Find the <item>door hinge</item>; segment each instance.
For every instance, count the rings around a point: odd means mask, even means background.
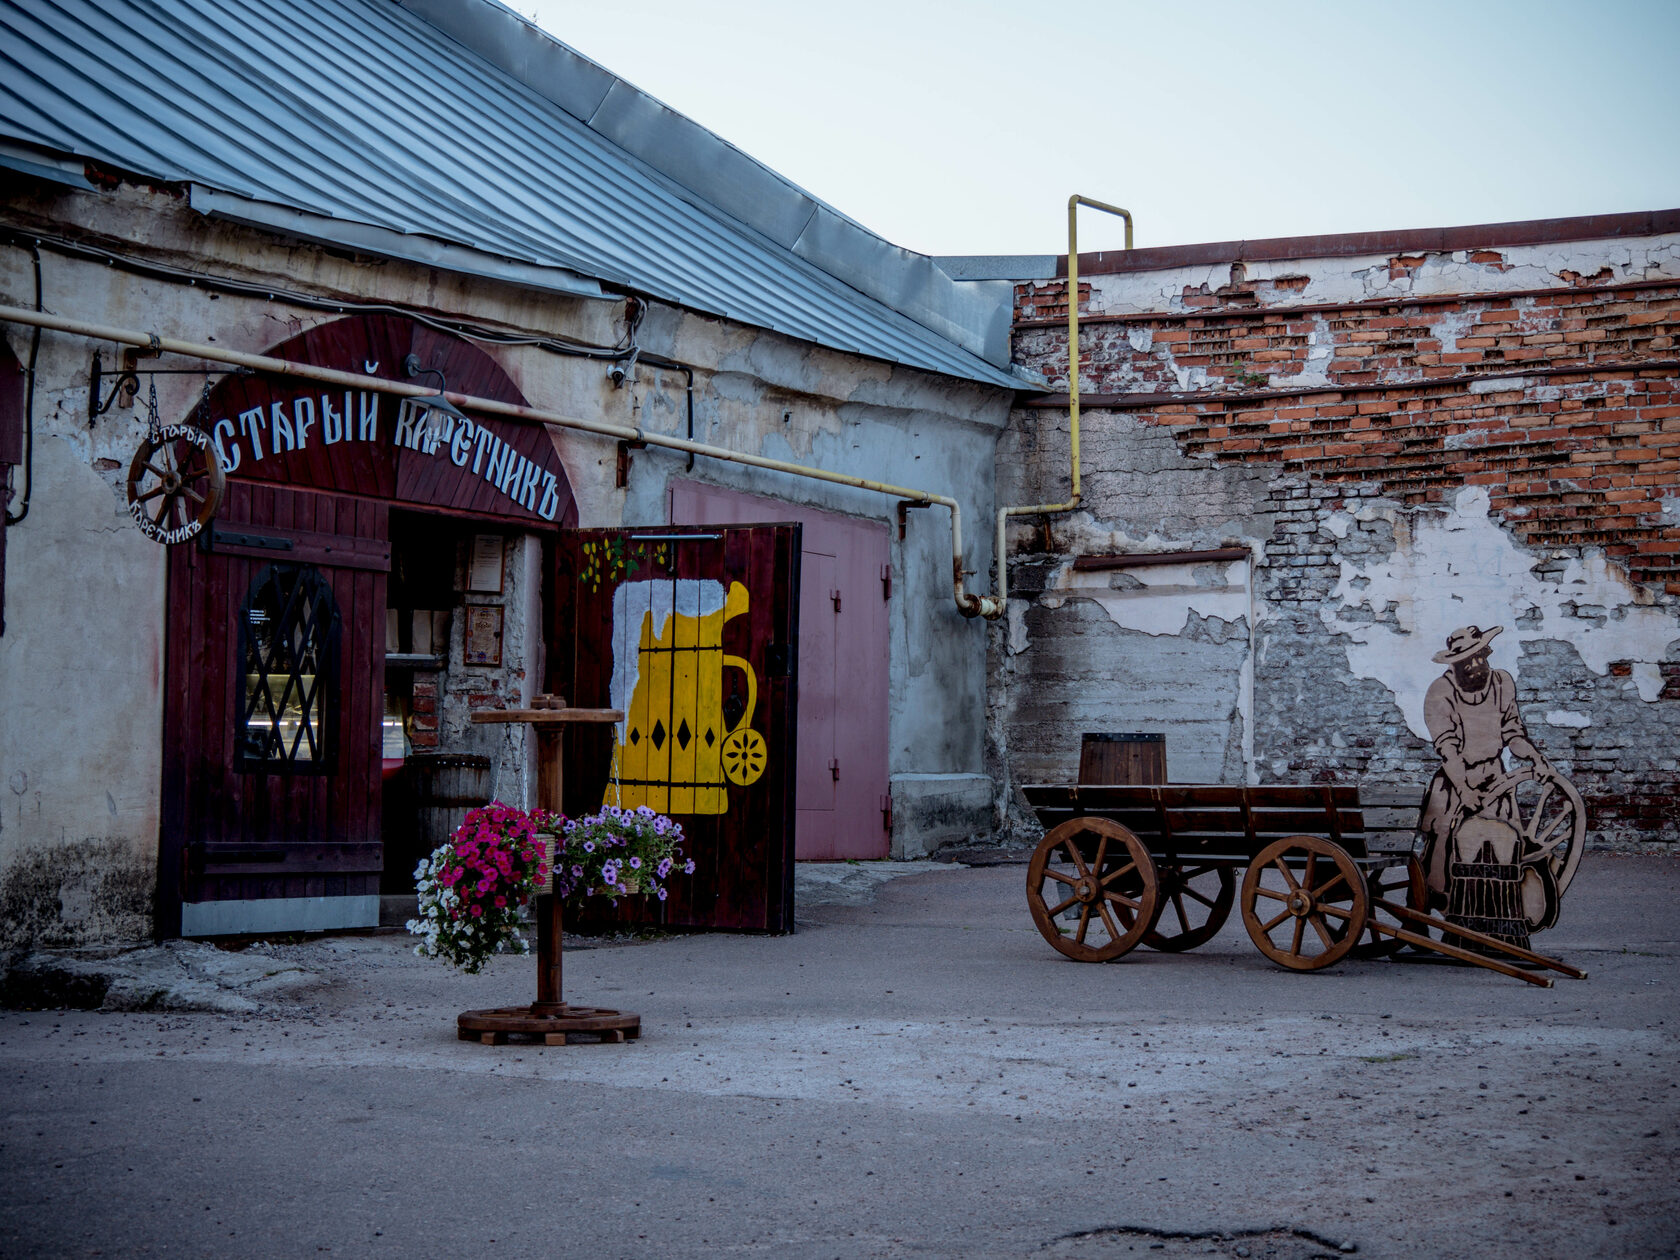
[[[833,589],[830,593],[830,597],[832,601],[835,613],[841,611],[842,599],[840,589]]]
[[[890,834],[892,829],[892,799],[890,793],[879,797],[883,830]]]
[[[839,759],[831,759],[829,767],[834,781],[838,782],[840,775]]]
[[[881,572],[881,578],[883,590],[883,600],[890,600],[892,592],[892,572],[890,563],[882,565]]]

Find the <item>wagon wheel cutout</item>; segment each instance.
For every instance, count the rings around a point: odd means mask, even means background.
[[[129,467],[127,486],[128,510],[143,533],[155,541],[168,544],[192,539],[214,517],[225,491],[225,476],[220,460],[210,446],[209,436],[195,426],[178,424],[161,427],[143,439]]]
[[[1262,954],[1286,968],[1305,971],[1328,967],[1350,953],[1365,928],[1368,903],[1365,879],[1351,857],[1338,845],[1318,837],[1297,834],[1272,843],[1258,854],[1244,876],[1241,895],[1243,920],[1251,938]]]
[[[1374,922],[1380,918],[1384,922],[1413,934],[1427,936],[1430,930],[1426,925],[1410,920],[1404,920],[1380,907],[1379,901],[1384,901],[1423,913],[1428,913],[1426,874],[1422,862],[1416,855],[1410,855],[1404,864],[1370,871],[1367,880],[1370,919]],[[1366,940],[1357,946],[1354,952],[1361,957],[1379,957],[1388,956],[1410,947],[1392,937],[1384,935],[1372,927]]]
[[[1126,828],[1103,818],[1083,817],[1066,821],[1050,831],[1039,844],[1028,866],[1027,895],[1032,918],[1045,939],[1059,952],[1077,961],[1100,962],[1118,958],[1134,948],[1153,927],[1161,905],[1155,867],[1142,842]]]
[[[740,727],[725,736],[720,752],[724,773],[729,782],[744,787],[755,783],[762,775],[767,763],[767,750],[765,741],[759,732],[749,727]]]
[[[1485,796],[1482,812],[1505,819],[1517,828],[1521,836],[1518,860],[1525,865],[1546,864],[1560,898],[1572,881],[1585,848],[1586,808],[1576,788],[1566,779],[1541,780],[1531,766],[1524,766],[1495,782]]]
[[[1159,869],[1161,909],[1155,927],[1142,939],[1145,945],[1163,952],[1181,952],[1196,948],[1214,938],[1227,919],[1235,900],[1235,878],[1229,865],[1202,864],[1198,865],[1166,865]]]

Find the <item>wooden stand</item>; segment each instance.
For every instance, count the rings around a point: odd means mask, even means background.
[[[569,1005],[562,998],[562,904],[560,898],[549,892],[537,896],[535,916],[538,929],[537,1000],[528,1006],[467,1011],[458,1016],[458,1038],[488,1045],[505,1044],[511,1035],[533,1037],[548,1045],[563,1046],[574,1035],[586,1034],[603,1041],[621,1042],[640,1037],[640,1018],[636,1014],[609,1009]],[[625,716],[617,709],[554,708],[475,712],[471,719],[476,723],[529,723],[537,731],[539,772],[538,801],[541,808],[558,812],[561,808],[563,779],[563,735],[566,724],[618,722]]]

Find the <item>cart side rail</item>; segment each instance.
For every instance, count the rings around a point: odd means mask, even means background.
[[[1195,784],[1135,785],[1027,785],[1022,791],[1046,830],[1076,817],[1095,816],[1117,823],[1134,833],[1153,856],[1248,859],[1278,838],[1302,834],[1322,836],[1342,846],[1352,858],[1367,857],[1364,822],[1357,787],[1345,785],[1284,785],[1238,786]]]

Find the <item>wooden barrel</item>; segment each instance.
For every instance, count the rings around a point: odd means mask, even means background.
[[[1082,784],[1122,785],[1167,783],[1164,733],[1085,733],[1083,737],[1078,782]]]
[[[455,753],[420,753],[409,756],[405,765],[415,805],[415,824],[410,844],[402,845],[400,836],[387,843],[387,867],[396,855],[406,863],[396,872],[412,886],[411,874],[418,861],[447,840],[462,823],[468,810],[490,804],[491,762],[487,756]]]
[[[1450,922],[1526,949],[1530,947],[1529,925],[1524,905],[1522,886],[1523,869],[1520,865],[1485,862],[1472,863],[1454,862],[1449,867],[1449,899],[1445,917]],[[1479,952],[1493,952],[1464,941],[1464,947]]]

